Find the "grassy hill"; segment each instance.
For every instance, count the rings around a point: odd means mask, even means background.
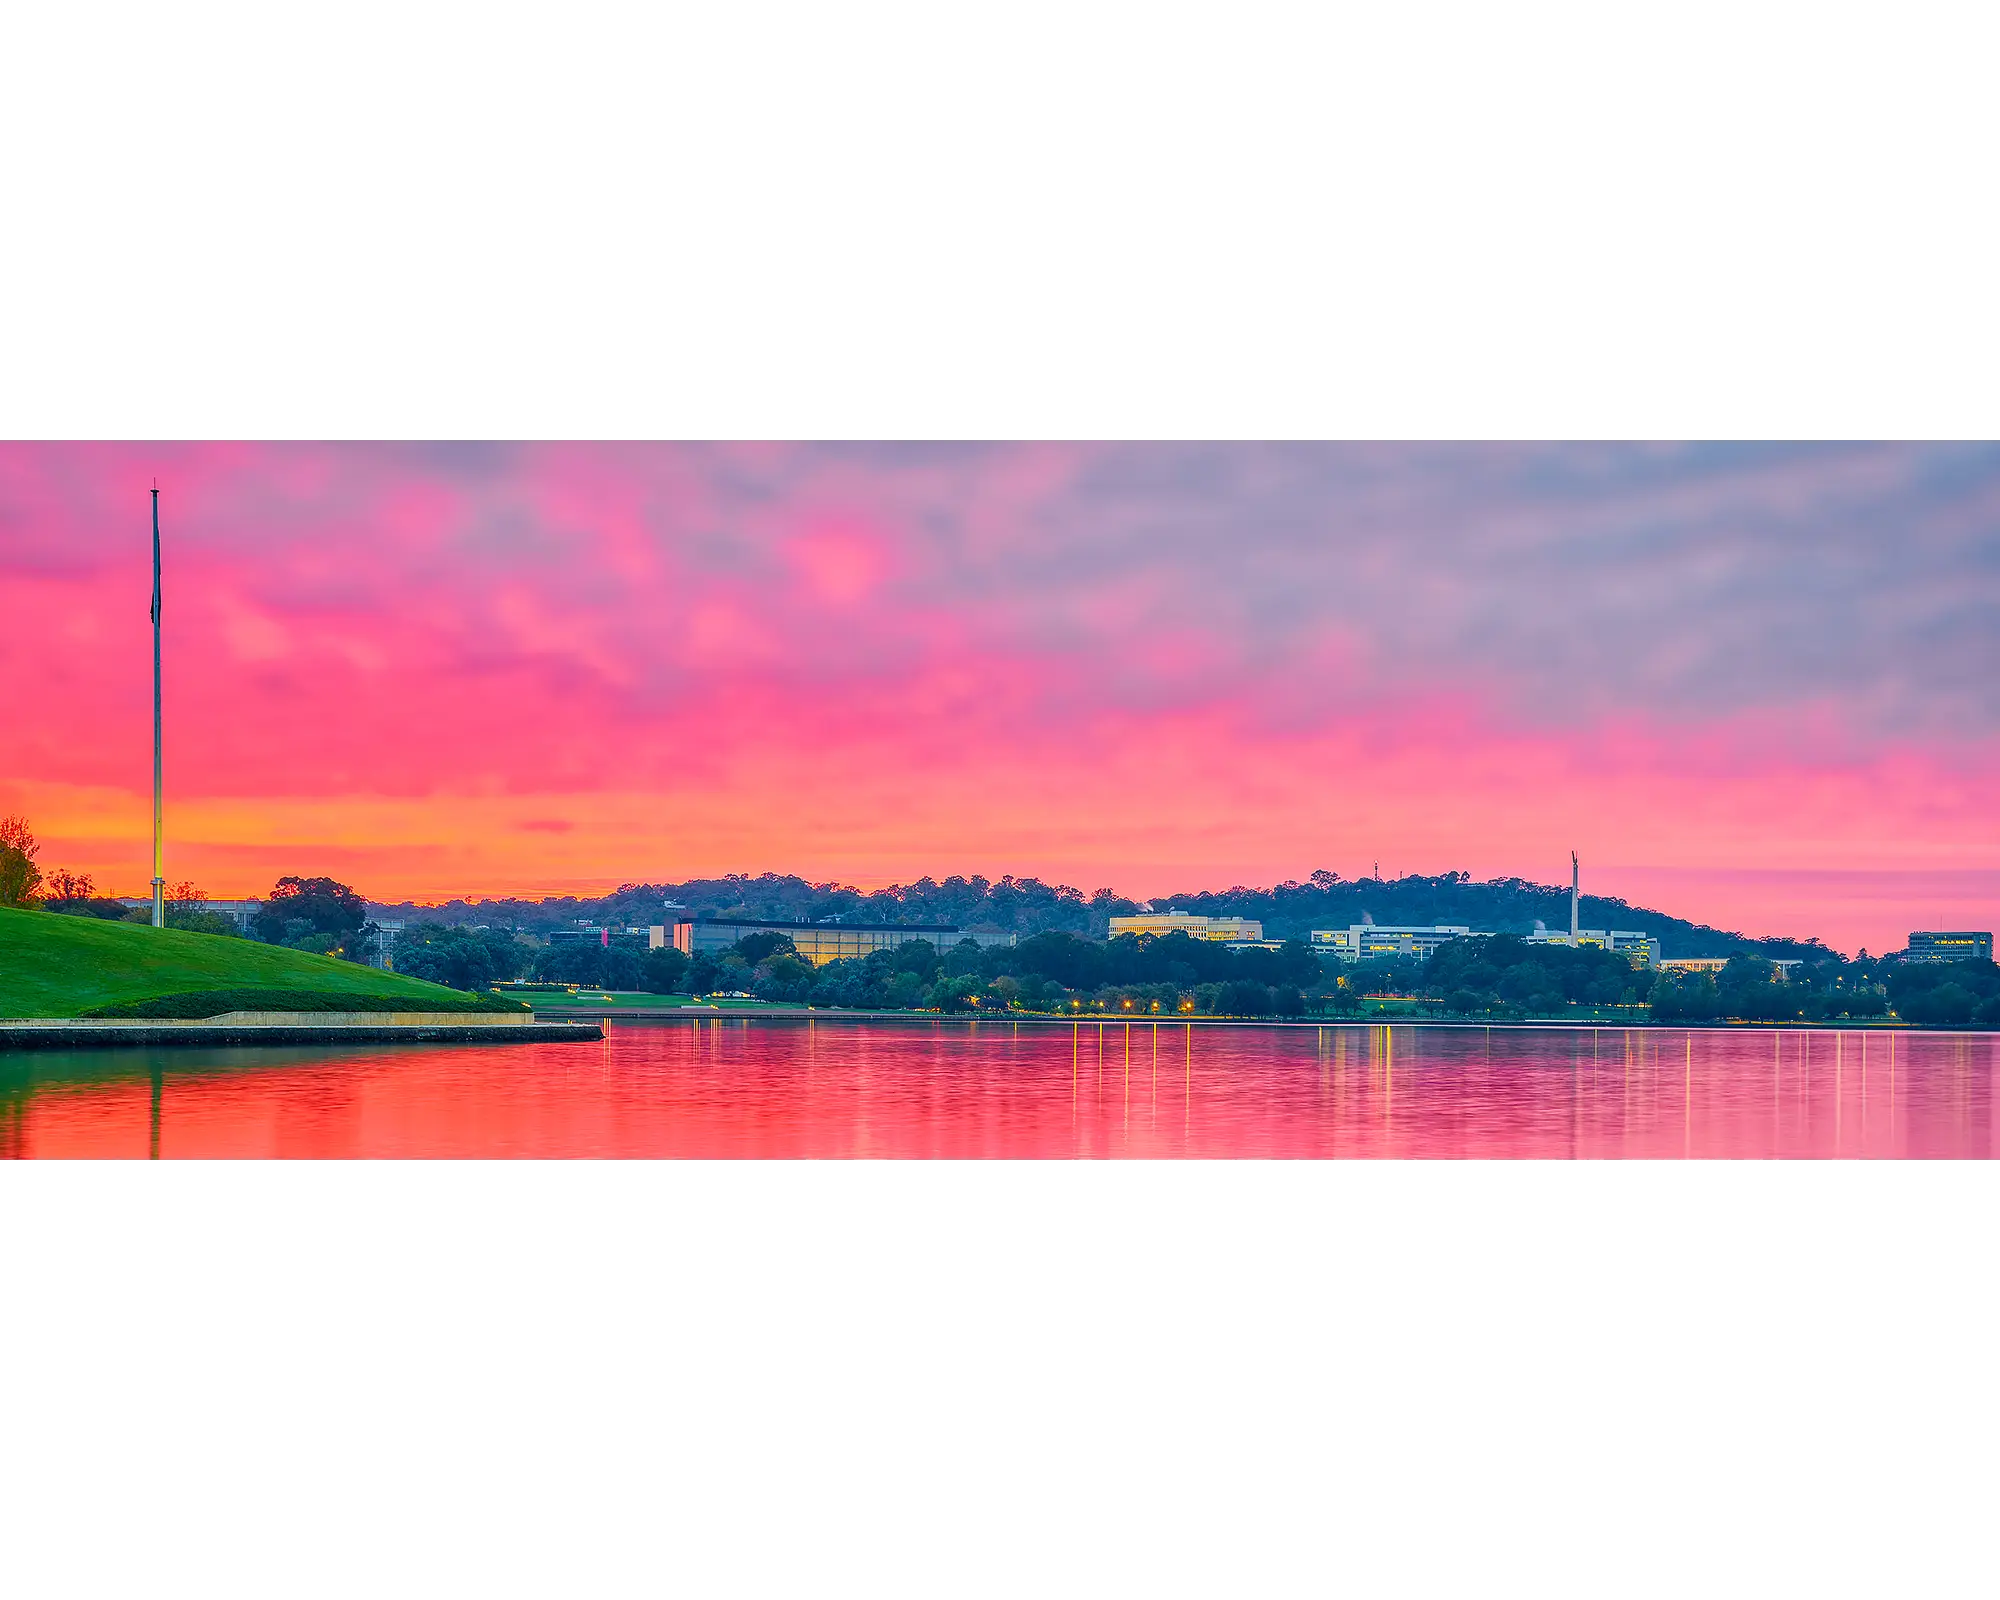
[[[382,1009],[387,1001],[421,1011],[458,1010],[480,1003],[473,995],[343,961],[235,938],[34,911],[0,909],[0,1017],[72,1017],[108,1006],[126,1006],[167,996],[223,991],[252,991],[224,1009],[248,1008],[257,991],[266,994],[275,1009],[295,1010],[315,998],[322,1008],[337,1009],[331,1002],[351,999],[355,1009]]]

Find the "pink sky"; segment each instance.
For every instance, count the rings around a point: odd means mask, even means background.
[[[1891,949],[1918,925],[1994,926],[2000,875],[1989,801],[1996,766],[1993,609],[2000,582],[2000,453],[1981,448],[0,445],[0,809],[30,816],[49,864],[89,871],[112,892],[142,893],[149,850],[148,484],[159,477],[166,549],[168,872],[224,897],[263,892],[278,873],[334,873],[378,899],[565,892],[728,871],[790,871],[868,886],[950,871],[1027,874],[1137,895],[1337,873],[1464,870],[1558,881],[1578,848],[1589,889],[1725,926]]]

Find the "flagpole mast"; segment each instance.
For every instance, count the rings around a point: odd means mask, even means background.
[[[165,908],[163,868],[161,634],[161,561],[158,513],[158,489],[156,480],[152,490],[153,581],[151,613],[154,636],[154,713],[152,926],[163,929]]]

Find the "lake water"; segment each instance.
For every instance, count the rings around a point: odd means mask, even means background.
[[[1839,1032],[1335,1027],[1280,1029],[1138,1024],[885,1023],[711,1020],[612,1024],[602,1044],[33,1052],[0,1057],[0,1155],[21,1157],[1318,1158],[1674,1158],[1863,1157],[1986,1158],[1996,1155],[1995,1095],[2000,1036]]]

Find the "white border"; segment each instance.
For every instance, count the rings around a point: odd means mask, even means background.
[[[0,141],[10,153],[0,436],[527,437],[1280,437],[1955,436],[1996,432],[2000,321],[1992,314],[1991,9],[1913,0],[1892,11],[1736,0],[1614,10],[1578,3],[1179,7],[1083,0],[950,10],[904,4],[518,8],[364,0],[335,14],[199,0],[176,8],[43,6],[12,21]]]
[[[1991,1171],[1967,1165],[971,1165],[967,1164],[45,1166],[0,1172],[13,1238],[1,1354],[18,1381],[5,1437],[10,1570],[24,1593],[129,1593],[198,1573],[204,1594],[621,1591],[727,1593],[1615,1593],[1955,1592],[1984,1567],[1995,1390],[1983,1377]]]

